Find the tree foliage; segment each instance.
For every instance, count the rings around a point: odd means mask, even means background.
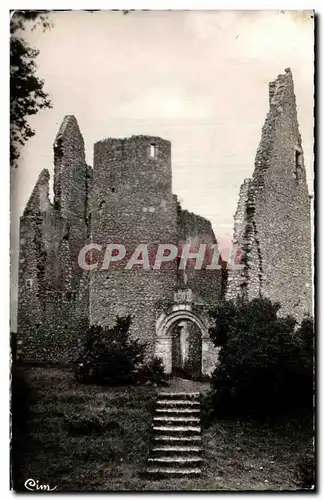
[[[224,302],[213,314],[215,322],[210,334],[215,346],[220,347],[219,362],[212,376],[214,409],[231,413],[255,415],[277,413],[296,406],[313,406],[313,373],[314,331],[312,318],[306,317],[298,328],[293,317],[278,317],[279,304],[263,298],[259,298],[247,303]]]
[[[114,384],[127,383],[131,382],[133,374],[138,366],[143,362],[145,350],[145,344],[140,343],[137,339],[131,339],[129,331],[131,320],[130,316],[125,317],[117,317],[116,323],[114,327],[109,329],[101,326],[91,326],[86,333],[85,342],[83,352],[77,362],[76,371],[76,377],[78,381],[102,384]]]
[[[167,378],[165,373],[165,369],[162,361],[160,358],[154,357],[141,365],[134,373],[134,382],[141,384],[153,384],[157,386],[164,386],[168,385]]]
[[[109,329],[101,326],[92,326],[88,327],[85,333],[85,340],[82,352],[76,362],[75,372],[75,376],[77,380],[83,383],[93,383],[103,385],[136,384],[144,384],[167,385],[167,381],[163,364],[161,360],[157,358],[149,359],[144,360],[145,356],[146,344],[141,342],[137,339],[131,338],[129,330],[131,325],[131,319],[129,315],[125,317],[117,317],[116,323],[114,327]]]
[[[32,29],[42,27],[44,30],[49,28],[50,24],[47,18],[46,12],[36,11],[15,11],[11,14],[10,29],[11,34],[10,45],[10,162],[12,166],[17,166],[17,161],[20,155],[20,149],[35,133],[35,131],[28,122],[28,117],[37,114],[40,110],[51,107],[51,103],[48,95],[44,90],[44,81],[37,76],[37,66],[36,61],[39,51],[29,45],[23,37],[26,25],[32,23]]]

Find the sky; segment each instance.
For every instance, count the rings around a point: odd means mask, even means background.
[[[40,172],[45,167],[53,174],[53,142],[64,115],[75,114],[85,141],[87,163],[93,165],[93,146],[96,141],[109,137],[124,137],[140,134],[159,136],[172,142],[172,191],[179,196],[182,207],[209,219],[219,240],[231,239],[239,188],[244,179],[253,173],[255,156],[268,108],[268,84],[288,67],[292,70],[298,109],[298,116],[304,151],[309,191],[313,192],[313,75],[314,43],[312,11],[135,11],[125,15],[121,12],[104,11],[96,12],[52,12],[49,16],[53,28],[44,32],[40,29],[31,30],[26,24],[24,36],[32,46],[40,50],[37,60],[38,74],[44,81],[53,105],[53,109],[42,111],[29,120],[36,133],[22,149],[18,168],[11,173],[11,330],[16,328],[17,279],[19,243],[19,220]]]

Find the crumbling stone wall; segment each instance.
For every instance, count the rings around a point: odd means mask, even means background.
[[[190,252],[193,254],[198,251],[201,244],[206,244],[205,258],[201,269],[195,269],[196,260],[188,261],[185,271],[178,271],[178,283],[179,289],[191,290],[192,302],[191,306],[194,313],[199,317],[203,315],[208,314],[210,310],[215,309],[222,297],[223,289],[222,283],[223,277],[223,270],[219,269],[211,270],[206,268],[211,262],[213,257],[212,252],[212,245],[216,245],[217,241],[213,230],[210,221],[186,210],[182,210],[178,202],[177,219],[178,228],[179,246],[180,250],[184,244],[190,245]],[[202,333],[199,329],[193,322],[187,321],[184,328],[187,332],[187,354],[184,366],[185,372],[194,378],[198,378],[203,374],[210,374],[214,369],[216,365],[218,357],[218,350],[214,348],[211,342],[202,339]],[[220,257],[218,265],[222,264]]]
[[[64,118],[54,143],[54,205],[61,217],[65,222],[65,233],[64,237],[69,241],[69,248],[74,275],[80,276],[82,271],[77,261],[78,254],[85,241],[87,234],[86,223],[88,199],[88,178],[90,174],[90,170],[85,161],[85,154],[84,141],[79,129],[78,124],[74,116],[69,115]]]
[[[49,201],[49,173],[46,169],[42,171],[20,220],[20,250],[19,273],[18,318],[18,357],[27,361],[34,361],[67,363],[76,358],[81,340],[80,335],[81,326],[88,318],[89,287],[87,274],[77,265],[77,256],[80,249],[85,243],[89,229],[86,222],[87,200],[89,169],[85,162],[84,143],[74,116],[68,116],[64,119],[54,143],[54,161],[55,165],[54,186],[54,204]]]
[[[156,321],[163,310],[173,305],[176,292],[182,288],[193,293],[197,315],[210,306],[214,307],[221,294],[221,271],[192,270],[189,265],[185,273],[179,273],[177,260],[162,264],[161,269],[152,269],[159,243],[173,244],[181,248],[181,244],[217,243],[209,221],[179,208],[176,196],[172,194],[171,143],[158,137],[136,136],[125,139],[107,139],[94,144],[94,170],[85,163],[84,144],[77,122],[72,115],[64,119],[54,143],[54,204],[50,202],[48,195],[48,171],[42,172],[21,219],[18,331],[18,354],[21,359],[33,361],[51,361],[68,363],[77,357],[86,323],[113,326],[117,316],[132,315],[132,334],[146,343],[148,356],[153,356],[156,342]],[[90,241],[102,245],[103,250],[97,271],[84,271],[78,264],[79,251]],[[123,260],[105,270],[101,268],[104,252],[108,243],[125,245],[127,252]],[[124,268],[138,244],[148,244],[150,269],[137,265],[130,269]],[[196,347],[196,352],[201,351],[201,342]]]
[[[45,170],[41,173],[21,218],[18,321],[18,355],[22,360],[68,362],[76,358],[86,322],[112,326],[117,315],[132,314],[132,334],[147,343],[147,355],[153,355],[156,339],[156,321],[163,311],[171,310],[180,291],[191,296],[190,309],[197,317],[215,306],[221,297],[225,282],[227,298],[242,296],[248,299],[263,295],[281,303],[283,314],[292,314],[299,321],[305,313],[312,311],[310,203],[308,194],[301,139],[299,132],[292,76],[289,69],[270,84],[270,109],[263,128],[261,141],[257,152],[253,177],[245,181],[240,191],[239,202],[234,222],[234,241],[243,251],[243,270],[228,270],[226,282],[222,270],[194,269],[194,263],[188,265],[184,273],[178,269],[179,260],[163,264],[161,269],[152,269],[158,244],[163,243],[178,245],[189,244],[194,251],[201,243],[217,244],[210,221],[182,209],[172,193],[171,143],[158,137],[134,136],[124,139],[107,139],[94,144],[94,170],[86,164],[83,139],[74,116],[65,117],[54,143],[54,204],[49,201],[49,173]],[[78,253],[90,239],[106,248],[108,243],[123,244],[128,252],[123,260],[105,270],[85,271],[78,265]],[[150,270],[140,265],[126,270],[125,266],[136,247],[141,243],[149,245]],[[203,372],[213,364],[214,349],[206,357],[207,339],[202,345],[196,342],[197,357],[203,349]]]
[[[171,147],[169,142],[157,137],[141,136],[134,136],[127,139],[107,139],[95,145],[92,195],[91,202],[92,241],[105,247],[109,243],[118,243],[124,245],[127,250],[126,258],[105,270],[99,269],[91,273],[90,298],[90,314],[91,322],[111,326],[114,322],[117,315],[132,314],[132,334],[147,343],[147,355],[153,355],[155,349],[156,321],[163,308],[171,305],[174,300],[174,293],[180,288],[192,288],[199,300],[214,304],[219,299],[221,284],[220,272],[201,270],[188,270],[189,278],[185,280],[177,268],[178,264],[176,260],[162,265],[160,270],[152,269],[158,244],[163,243],[178,245],[180,248],[182,243],[208,243],[216,241],[210,222],[186,211],[182,211],[178,205],[176,196],[172,194]],[[145,270],[141,265],[125,270],[126,264],[135,249],[140,243],[149,244],[150,270]]]
[[[283,75],[279,75],[269,86],[269,100],[270,108],[262,132],[261,141],[256,155],[255,168],[252,179],[241,191],[241,200],[239,206],[245,205],[244,223],[245,229],[235,234],[244,251],[245,272],[232,272],[229,277],[238,284],[243,276],[243,292],[248,299],[261,295],[281,303],[281,314],[292,314],[299,322],[305,313],[312,312],[311,236],[310,207],[301,137],[299,132],[293,81],[291,72],[288,68]],[[227,292],[227,297],[233,297],[237,290],[231,284]]]
[[[201,270],[195,268],[195,261],[189,262],[183,272],[179,273],[180,287],[190,288],[198,300],[200,299],[204,304],[214,308],[221,298],[222,278],[222,271],[219,269],[212,270],[205,267],[211,263],[212,256],[211,249],[211,245],[216,245],[217,241],[210,221],[186,210],[182,210],[178,203],[178,224],[179,248],[186,244],[190,244],[190,252],[194,253],[198,251],[200,244],[207,244],[205,255],[205,259]]]
[[[247,229],[248,220],[246,207],[247,208],[248,193],[252,180],[248,178],[246,178],[240,188],[237,209],[234,215],[234,220],[233,241],[232,239],[233,248],[232,248],[234,264],[243,264],[246,260],[246,250],[243,256],[243,248],[250,251],[252,247],[245,240]],[[229,299],[236,299],[243,296],[247,299],[247,268],[245,268],[232,270],[230,261],[227,266],[227,270],[226,297]],[[250,262],[250,268],[252,268],[257,259],[252,259]]]

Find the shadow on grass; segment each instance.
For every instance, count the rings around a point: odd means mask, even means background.
[[[296,471],[313,434],[311,414],[292,415],[288,418],[275,421],[261,421],[226,419],[210,420],[203,432],[204,465],[202,477],[191,479],[152,479],[145,474],[146,459],[151,443],[152,418],[157,390],[151,387],[125,387],[111,388],[77,384],[69,370],[34,367],[18,369],[13,375],[12,396],[13,426],[12,451],[12,480],[15,491],[25,491],[24,484],[27,478],[33,478],[52,487],[57,485],[57,491],[204,491],[295,490],[301,487]]]

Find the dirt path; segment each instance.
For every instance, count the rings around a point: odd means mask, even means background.
[[[163,392],[203,392],[201,393],[207,392],[210,388],[209,382],[194,381],[177,377],[172,377],[169,382],[169,387],[163,388]]]

